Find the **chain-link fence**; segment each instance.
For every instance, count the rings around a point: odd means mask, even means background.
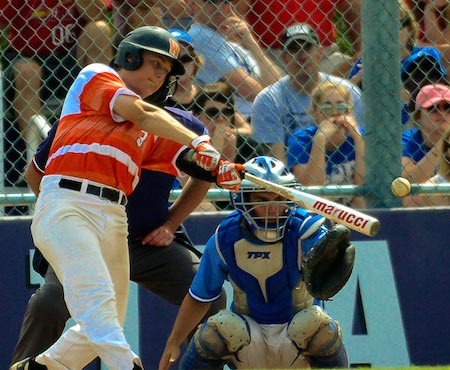
[[[1,5],[0,23],[3,27],[2,52],[2,122],[0,147],[3,159],[0,164],[2,215],[27,215],[34,200],[23,176],[24,168],[60,113],[65,94],[80,69],[91,62],[110,63],[115,47],[130,30],[143,25],[158,25],[173,30],[181,45],[180,59],[186,70],[172,99],[167,103],[191,111],[206,124],[214,144],[228,160],[243,162],[256,155],[269,154],[284,161],[302,185],[317,194],[331,197],[357,208],[401,206],[402,201],[390,192],[390,181],[401,175],[415,183],[429,185],[413,186],[412,197],[404,198],[404,206],[448,205],[449,157],[450,90],[446,88],[450,51],[450,2],[446,0],[391,2],[344,0],[333,1],[201,0],[130,1],[76,0],[61,2],[50,8],[43,4],[34,9],[29,1],[10,0]],[[213,189],[203,205],[209,209],[227,209],[226,193]],[[429,83],[443,86],[418,93]]]

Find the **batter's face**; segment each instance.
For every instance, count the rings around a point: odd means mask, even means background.
[[[142,54],[143,61],[142,65],[138,69],[131,71],[121,70],[120,74],[127,86],[128,87],[140,96],[144,97],[152,95],[154,93],[161,87],[172,68],[172,60],[168,57],[158,54],[144,51]]]

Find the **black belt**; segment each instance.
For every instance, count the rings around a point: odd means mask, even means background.
[[[96,185],[88,184],[85,192],[89,194],[95,195],[101,198],[106,199],[112,202],[117,203],[124,205],[127,203],[127,198],[124,194],[121,198],[121,192],[117,190],[106,187],[101,187]],[[76,191],[81,191],[82,186],[82,182],[74,180],[62,178],[59,182],[59,187]]]

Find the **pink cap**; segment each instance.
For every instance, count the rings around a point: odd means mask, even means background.
[[[419,92],[416,98],[416,109],[423,108],[428,108],[442,101],[450,102],[450,86],[442,84],[431,84],[423,87]]]

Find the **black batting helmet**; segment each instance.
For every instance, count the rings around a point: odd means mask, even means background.
[[[137,69],[141,66],[143,61],[141,51],[145,50],[169,57],[174,62],[169,75],[183,75],[185,70],[182,64],[178,59],[180,47],[176,39],[166,30],[160,27],[154,26],[143,26],[131,31],[120,43],[115,58],[114,63],[126,70],[133,70]]]

